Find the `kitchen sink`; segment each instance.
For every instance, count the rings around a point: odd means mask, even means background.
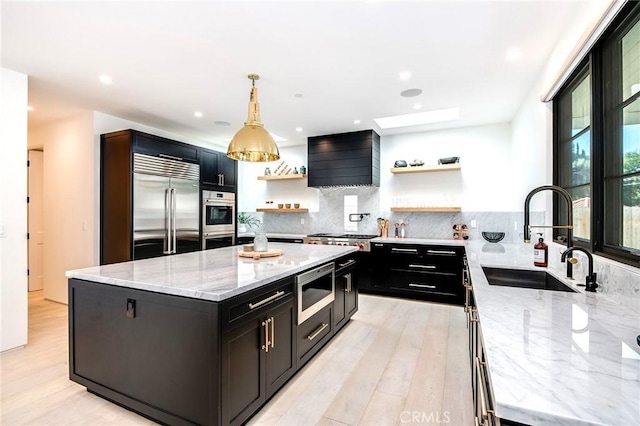
[[[523,270],[489,267],[482,267],[488,282],[491,286],[492,285],[527,288],[544,290],[548,290],[570,292],[577,292],[564,283],[548,273],[544,271]]]

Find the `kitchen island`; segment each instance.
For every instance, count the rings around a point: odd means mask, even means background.
[[[87,390],[153,419],[168,424],[238,424],[244,422],[270,398],[336,331],[333,326],[325,326],[320,332],[296,336],[310,320],[298,325],[298,305],[294,275],[349,256],[357,248],[276,243],[269,247],[283,249],[283,256],[255,260],[238,257],[238,246],[102,266],[66,272],[69,279],[69,364],[71,380],[86,386]],[[300,336],[306,345],[317,336],[314,345],[301,357],[297,349]],[[330,305],[318,314],[332,317]]]

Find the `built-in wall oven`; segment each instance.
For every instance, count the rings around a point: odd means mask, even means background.
[[[202,247],[204,250],[234,245],[236,236],[235,227],[235,193],[202,190]]]
[[[335,298],[335,267],[333,262],[331,262],[300,274],[296,276],[298,315],[298,326],[323,308],[333,302]]]

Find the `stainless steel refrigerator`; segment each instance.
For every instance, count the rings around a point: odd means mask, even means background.
[[[199,189],[200,169],[199,165],[169,158],[157,157],[133,153],[133,256],[134,260],[199,250]]]

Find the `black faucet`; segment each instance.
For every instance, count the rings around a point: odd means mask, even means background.
[[[580,251],[586,254],[588,259],[588,274],[585,281],[586,291],[595,292],[598,285],[596,281],[597,279],[597,274],[593,272],[593,257],[591,253],[587,250],[583,248],[579,247],[571,247],[564,251],[561,257],[561,262],[565,262],[568,255],[575,251]],[[567,267],[573,263],[571,258],[569,259],[569,263],[567,263]]]
[[[535,227],[560,228],[567,229],[567,248],[573,247],[573,203],[570,195],[564,188],[554,185],[545,185],[533,189],[526,197],[524,207],[524,242],[529,244],[531,237],[531,233],[530,228]],[[549,190],[560,194],[565,200],[567,204],[567,224],[563,226],[535,225],[530,225],[530,214],[529,209],[531,198],[537,193],[545,190]],[[569,262],[567,266],[567,278],[572,278],[572,266]]]

